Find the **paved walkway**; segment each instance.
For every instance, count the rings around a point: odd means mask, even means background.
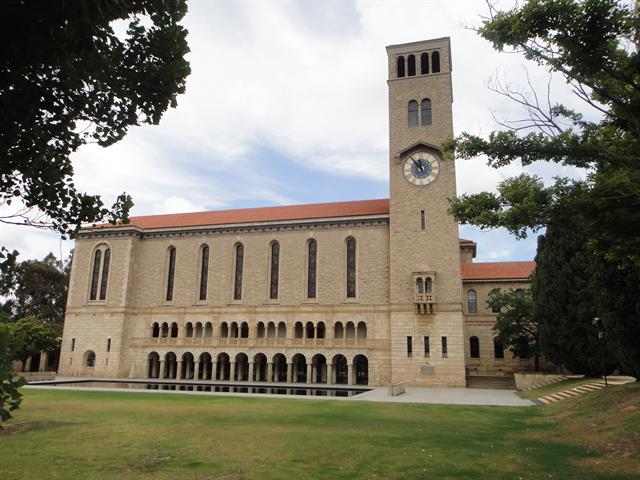
[[[353,386],[354,389],[371,388],[371,390],[352,397],[341,397],[308,395],[304,396],[292,395],[222,392],[211,392],[168,390],[127,389],[126,386],[112,388],[76,387],[60,385],[56,386],[33,383],[25,388],[64,390],[81,390],[147,393],[166,393],[227,396],[256,397],[320,400],[360,401],[402,403],[446,404],[465,405],[500,406],[530,406],[535,404],[531,401],[518,397],[514,391],[506,390],[454,388],[407,388],[404,394],[392,397],[388,393],[388,387],[373,387]],[[233,383],[221,381],[216,381],[216,385],[226,385],[288,389],[300,389],[317,387],[328,388],[351,388],[346,385],[308,384],[296,384],[275,383],[267,384]],[[131,382],[131,379],[88,378],[72,377],[57,377],[55,381],[68,381],[77,382],[85,380],[103,380],[109,382]],[[192,384],[211,385],[211,382],[201,382],[170,380],[176,384]],[[134,379],[135,383],[146,383],[141,379]]]

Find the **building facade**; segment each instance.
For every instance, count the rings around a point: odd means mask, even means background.
[[[450,39],[444,38],[388,47],[389,131],[389,163],[390,195],[388,199],[136,217],[128,225],[106,225],[82,230],[76,239],[59,370],[60,375],[81,376],[215,380],[251,382],[330,383],[381,385],[402,382],[418,386],[465,386],[467,374],[504,374],[529,366],[501,349],[493,340],[494,313],[485,309],[488,292],[495,287],[525,287],[534,262],[474,263],[476,244],[459,238],[457,222],[447,213],[449,198],[455,195],[455,163],[442,158],[440,144],[453,135]]]

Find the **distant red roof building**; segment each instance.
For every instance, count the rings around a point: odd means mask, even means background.
[[[535,261],[510,261],[508,262],[494,262],[472,263],[465,263],[461,264],[461,273],[463,281],[519,280],[527,280],[536,267]]]

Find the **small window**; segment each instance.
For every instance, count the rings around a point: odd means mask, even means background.
[[[467,307],[468,313],[477,313],[477,295],[475,290],[469,290],[467,293]]]
[[[433,282],[431,278],[429,277],[428,276],[425,280],[425,293],[432,293],[433,291]]]
[[[111,348],[111,338],[108,338],[107,342],[107,346],[106,351],[109,352],[110,352]]]
[[[308,244],[308,250],[307,293],[307,298],[316,298],[317,256],[317,244],[316,240],[310,240]]]
[[[426,211],[422,210],[420,212],[420,220],[421,230],[424,231],[426,230],[426,221],[425,212]]]
[[[96,356],[94,352],[93,351],[89,351],[86,356],[86,367],[88,367],[92,368],[95,366]]]
[[[244,249],[242,244],[238,244],[236,247],[235,271],[234,294],[234,299],[239,301],[242,297],[242,287],[243,265]]]
[[[424,98],[421,103],[421,121],[423,126],[432,124],[432,104],[430,98]]]
[[[271,260],[270,283],[270,299],[277,299],[278,297],[279,266],[279,246],[278,242],[273,242],[271,246]]]
[[[208,269],[209,259],[209,247],[206,245],[202,247],[201,254],[201,263],[200,280],[199,299],[202,301],[206,300],[207,296]]]
[[[479,341],[478,337],[474,336],[473,336],[469,338],[470,352],[470,357],[473,358],[479,358],[480,356],[480,352]]]
[[[411,54],[408,57],[408,76],[415,76],[416,74],[416,62],[415,55]]]
[[[416,127],[419,125],[418,120],[418,102],[412,99],[408,104],[408,127]]]
[[[504,359],[504,349],[503,344],[499,340],[494,338],[494,355],[496,359]]]
[[[171,335],[170,333],[171,338],[177,338],[178,336],[178,326],[176,322],[172,322],[171,327]]]
[[[421,73],[422,75],[429,74],[429,53],[425,52],[421,54]]]
[[[442,357],[447,357],[448,355],[447,337],[446,336],[442,336],[441,339]]]
[[[407,336],[407,357],[412,357],[412,338],[411,336]]]
[[[73,338],[71,340],[71,351],[73,352],[75,349],[75,344],[76,340],[77,339]]]
[[[354,238],[349,238],[346,245],[347,249],[346,268],[347,266],[347,298],[356,298],[356,242]]]
[[[434,51],[431,56],[432,58],[432,73],[439,73],[440,71],[440,56],[438,51]]]
[[[404,56],[400,56],[398,57],[397,58],[397,77],[400,78],[405,77],[405,60]]]
[[[175,247],[170,247],[169,252],[168,267],[167,280],[166,301],[172,301],[173,299],[174,279],[175,273],[176,251]]]
[[[421,294],[424,293],[424,283],[422,278],[418,278],[416,282],[417,293]]]
[[[500,307],[496,305],[493,305],[491,308],[492,313],[497,314],[499,314],[501,311]]]
[[[160,335],[160,327],[158,323],[156,322],[155,321],[152,325],[151,334],[153,338],[158,338]]]
[[[430,349],[429,336],[425,336],[423,337],[424,345],[424,355],[425,357],[429,357],[430,355]]]

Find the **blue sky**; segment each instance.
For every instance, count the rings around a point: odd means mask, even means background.
[[[388,197],[388,129],[385,45],[450,35],[452,43],[455,131],[485,134],[498,127],[491,112],[503,119],[523,118],[521,109],[488,90],[486,82],[497,75],[524,85],[526,67],[535,86],[545,89],[549,74],[515,54],[498,53],[466,26],[478,25],[487,8],[483,0],[450,0],[353,2],[341,1],[251,1],[192,1],[184,24],[188,27],[192,73],[187,82],[187,92],[178,99],[178,107],[167,112],[159,126],[132,128],[123,141],[105,149],[90,144],[73,155],[77,186],[89,192],[102,194],[107,205],[123,190],[132,195],[136,204],[131,214],[137,215]],[[521,242],[501,231],[481,232],[475,227],[461,226],[461,236],[478,241],[478,261],[532,259],[535,253],[536,234]],[[0,244],[22,251],[22,258],[41,258],[48,252],[65,255],[73,245],[53,234],[20,227],[2,227]],[[493,190],[500,180],[524,170],[516,164],[500,171],[487,167],[482,158],[470,161],[457,161],[458,193]],[[581,175],[574,170],[547,165],[535,165],[528,169],[549,180],[555,175]],[[567,86],[557,77],[552,83],[553,100],[576,106]]]

